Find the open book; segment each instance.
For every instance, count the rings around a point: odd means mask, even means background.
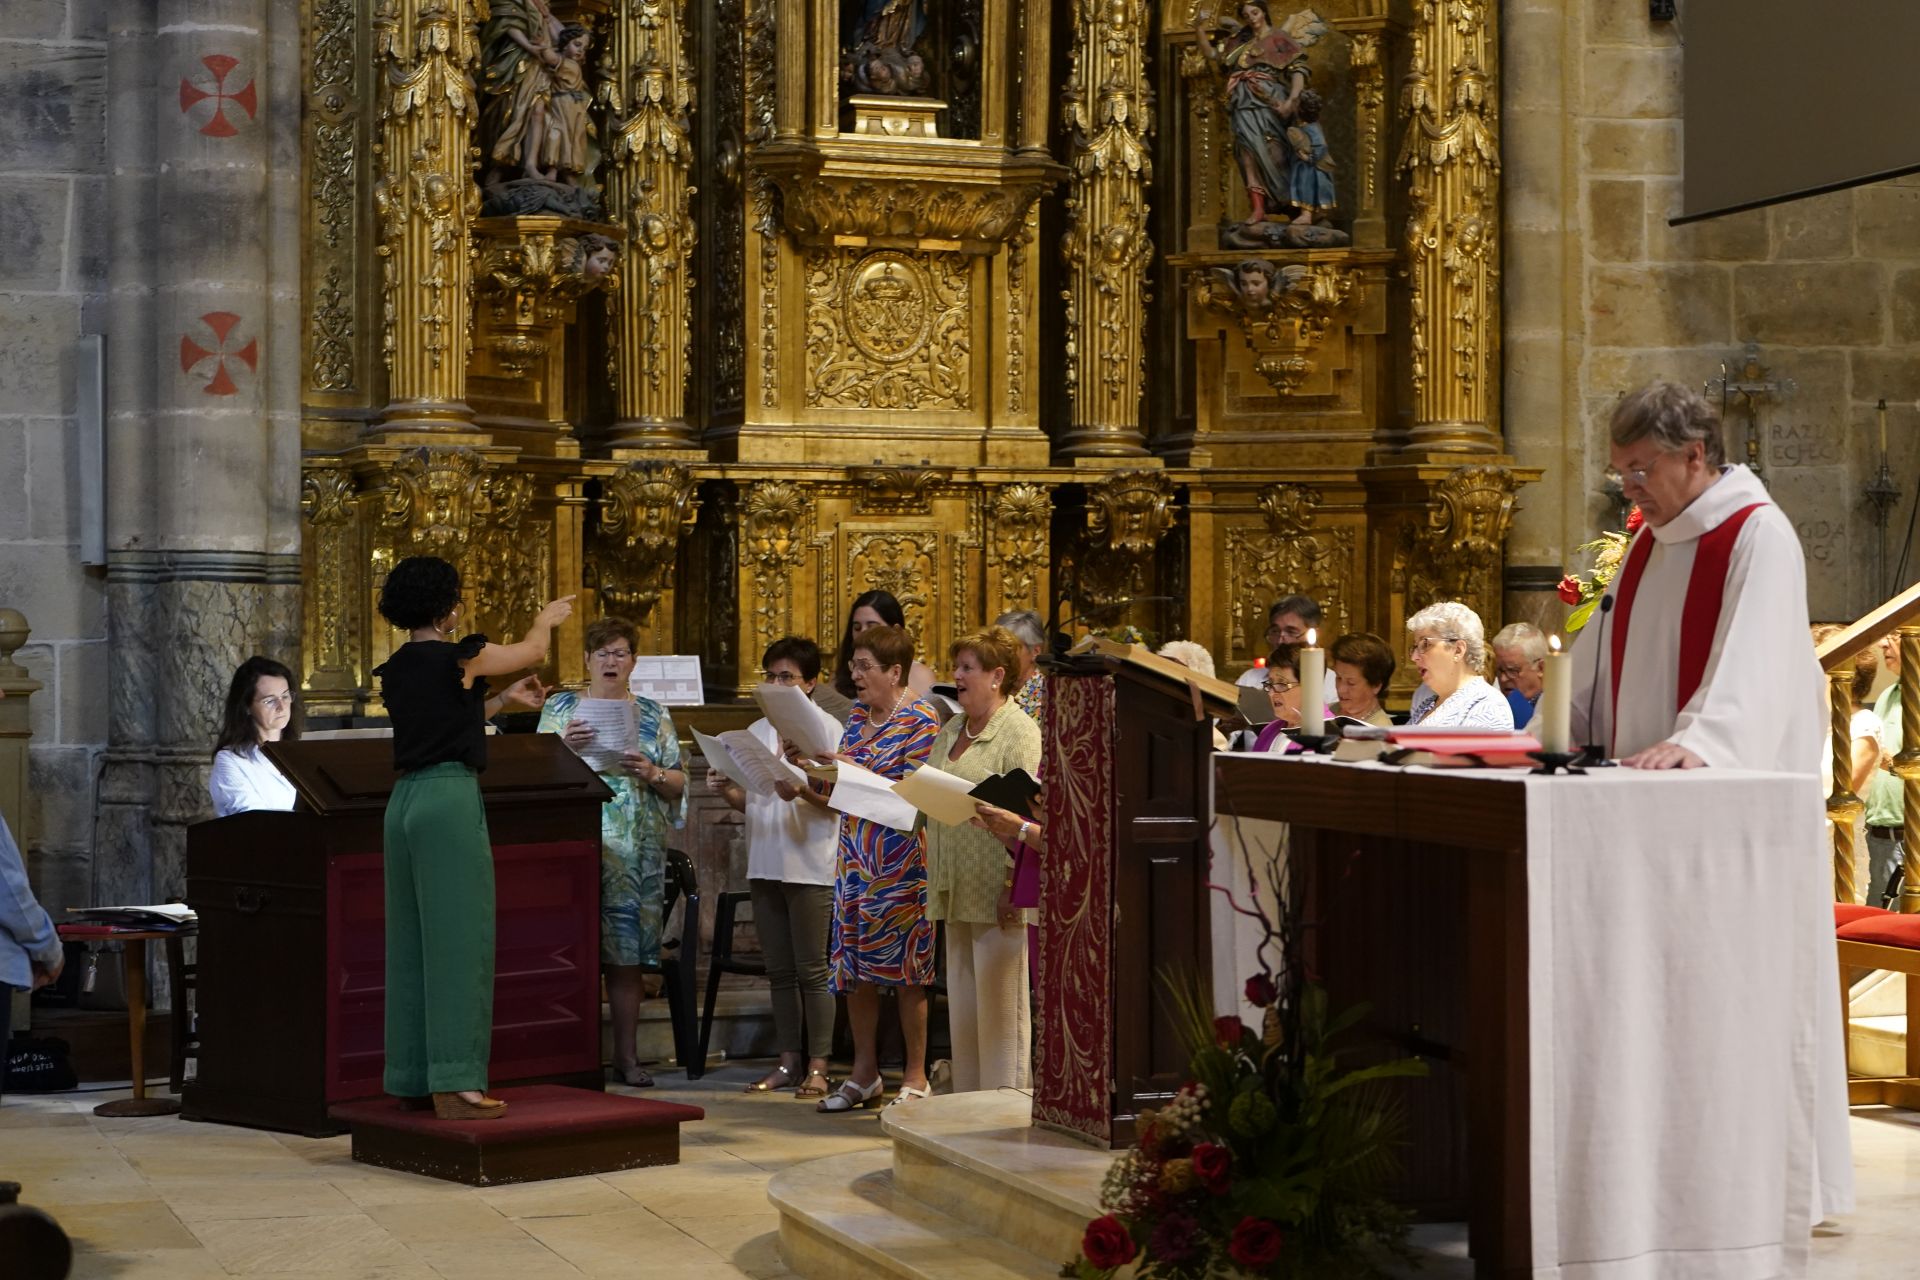
[[[170,929],[191,927],[197,923],[197,914],[187,904],[153,904],[145,905],[103,906],[79,908],[68,908],[67,913],[77,919],[88,923],[145,929]]]

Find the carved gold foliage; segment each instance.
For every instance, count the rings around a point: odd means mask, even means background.
[[[600,593],[612,610],[634,621],[643,621],[672,584],[681,540],[692,532],[698,511],[692,475],[685,465],[669,462],[632,462],[605,483],[601,499],[598,550]]]
[[[1190,296],[1200,310],[1230,318],[1255,358],[1256,367],[1275,392],[1285,396],[1299,390],[1318,369],[1313,357],[1335,321],[1351,314],[1365,295],[1360,272],[1352,267],[1324,263],[1275,266],[1265,262],[1266,272],[1243,281],[1239,267],[1196,268],[1188,277]]]
[[[589,273],[585,268],[586,249],[601,248],[616,255],[619,248],[603,237],[580,234],[576,225],[549,218],[491,218],[479,223],[479,269],[482,288],[493,297],[496,322],[523,326],[555,324],[580,297],[617,283],[617,275]]]
[[[971,275],[966,257],[957,253],[866,252],[816,249],[807,254],[806,400],[809,406],[855,407],[864,409],[971,408]]]
[[[1429,501],[1425,525],[1414,529],[1409,602],[1454,598],[1468,602],[1484,619],[1493,620],[1501,616],[1500,582],[1503,548],[1509,530],[1519,482],[1508,467],[1478,464],[1454,469],[1434,490]],[[1422,582],[1428,586],[1425,593],[1413,594]]]
[[[935,638],[928,634],[927,625],[938,590],[940,532],[934,528],[860,533],[847,538],[848,586],[861,592],[874,589],[887,591],[899,601],[906,618],[906,627],[922,648],[933,649]]]
[[[924,514],[929,511],[932,492],[937,485],[951,478],[951,472],[929,468],[892,466],[852,467],[850,475],[856,486],[855,514]]]
[[[1224,571],[1232,608],[1229,615],[1228,650],[1232,660],[1249,662],[1264,655],[1253,646],[1263,640],[1266,603],[1296,592],[1325,602],[1328,640],[1350,629],[1349,597],[1357,580],[1356,539],[1352,527],[1314,528],[1315,513],[1322,503],[1321,491],[1301,484],[1274,484],[1262,490],[1257,501],[1264,518],[1264,527],[1240,525],[1226,531]]]
[[[309,338],[312,357],[310,375],[312,386],[319,390],[346,391],[353,388],[353,352],[354,330],[350,300],[343,287],[342,274],[339,264],[330,264],[314,291],[314,304],[310,315]]]
[[[1027,214],[1052,183],[1040,179],[1012,185],[965,188],[944,182],[882,181],[851,175],[826,176],[784,169],[774,172],[782,191],[785,225],[802,238],[856,235],[876,239],[960,241],[983,247],[1003,242],[1024,224]]]
[[[1027,359],[1029,338],[1026,323],[1029,282],[1029,250],[1038,235],[1038,208],[1029,210],[1021,225],[1009,236],[1006,251],[1006,375],[1008,412],[1016,414],[1023,412],[1029,372]]]
[[[761,648],[788,632],[793,626],[793,574],[805,562],[811,507],[804,488],[786,481],[769,481],[750,486],[742,510],[740,551],[751,577],[753,631],[756,648]]]
[[[1021,483],[1001,487],[991,496],[991,536],[987,549],[989,564],[998,569],[1002,610],[1022,608],[1042,609],[1041,575],[1048,563],[1052,506],[1049,491],[1040,485]]]
[[[324,672],[335,675],[350,672],[354,657],[353,637],[357,634],[356,591],[360,567],[355,562],[357,499],[354,478],[345,467],[308,468],[302,475],[301,512],[310,530],[305,544],[312,567],[307,579],[312,593],[306,615],[305,657],[309,674]]]
[[[757,240],[759,319],[757,339],[760,353],[760,398],[763,406],[772,407],[779,403],[779,362],[776,332],[780,312],[779,245],[779,191],[769,176],[756,168],[750,168],[747,180],[753,232]],[[747,131],[745,140],[749,154],[774,139],[775,81],[775,0],[748,0],[743,27],[744,67]]]
[[[389,469],[379,517],[381,526],[395,532],[397,545],[411,545],[415,551],[454,557],[463,551],[473,530],[476,509],[485,507],[487,466],[480,454],[467,448],[422,448],[406,453]]]
[[[1175,486],[1164,471],[1152,469],[1120,470],[1089,490],[1088,527],[1099,549],[1129,555],[1142,555],[1150,553],[1171,528]]]

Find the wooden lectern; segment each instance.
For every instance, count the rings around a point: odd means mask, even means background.
[[[1116,1148],[1132,1143],[1139,1111],[1166,1102],[1185,1078],[1189,1051],[1164,1010],[1161,973],[1189,971],[1205,983],[1211,970],[1208,878],[1209,770],[1214,715],[1233,715],[1237,690],[1135,647],[1092,642],[1049,667],[1045,755],[1047,853],[1040,861],[1041,913],[1037,1001],[1040,1050],[1032,1112],[1034,1122]]]
[[[194,825],[188,832],[188,900],[199,916],[196,1004],[200,1046],[196,1078],[183,1090],[182,1116],[320,1136],[345,1131],[328,1116],[331,1105],[382,1093],[384,949],[383,815],[394,777],[390,739],[268,743],[265,752],[297,788],[300,801],[293,812],[249,812]],[[609,788],[552,734],[490,737],[489,766],[480,777],[495,862],[497,951],[490,1075],[494,1085],[547,1081],[598,1089],[602,1085],[599,974],[600,816]]]

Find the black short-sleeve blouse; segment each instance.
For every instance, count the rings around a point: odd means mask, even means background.
[[[441,641],[412,641],[400,647],[373,673],[381,679],[382,696],[392,722],[395,769],[400,774],[451,761],[482,770],[486,767],[485,712],[488,684],[484,677],[475,677],[470,687],[463,688],[460,662],[476,656],[487,643],[485,635],[473,634],[456,643]]]

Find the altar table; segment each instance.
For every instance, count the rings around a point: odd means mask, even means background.
[[[1305,915],[1305,960],[1338,1009],[1366,1001],[1373,1007],[1355,1036],[1356,1060],[1413,1052],[1430,1063],[1430,1077],[1410,1082],[1404,1201],[1424,1218],[1467,1220],[1478,1275],[1592,1280],[1752,1280],[1804,1272],[1814,1211],[1850,1208],[1851,1181],[1828,853],[1815,778],[1722,770],[1652,773],[1615,769],[1553,779],[1504,770],[1404,769],[1273,756],[1223,755],[1216,759],[1213,879],[1247,889],[1246,854],[1258,865],[1286,848]],[[1248,970],[1251,945],[1242,926],[1215,942],[1216,969]]]

